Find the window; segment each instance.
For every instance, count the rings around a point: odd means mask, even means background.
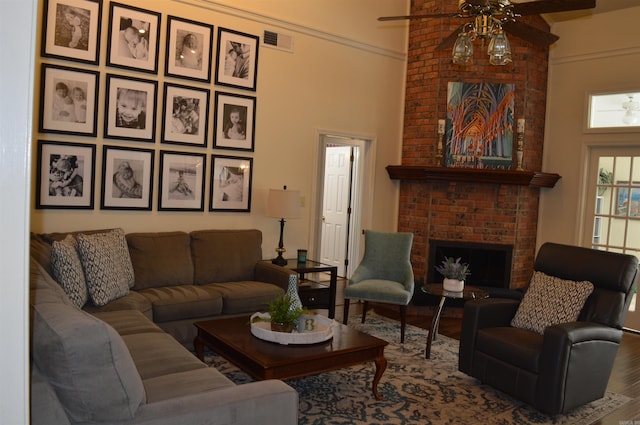
[[[596,191],[592,238],[592,248],[601,250],[624,253],[634,255],[640,258],[640,156],[626,155],[600,156],[595,153],[597,158],[597,174]],[[630,313],[635,312],[638,307],[636,303],[638,299],[634,296],[630,306]]]
[[[618,128],[635,127],[640,126],[640,93],[636,92],[626,92],[622,93],[602,94],[589,95],[589,113],[588,128],[592,129],[605,128]]]

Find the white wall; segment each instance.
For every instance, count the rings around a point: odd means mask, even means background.
[[[581,218],[584,214],[583,200],[585,187],[586,159],[589,146],[640,145],[637,132],[585,132],[587,94],[610,91],[637,91],[640,87],[639,71],[640,65],[640,38],[629,35],[629,28],[635,28],[640,17],[640,6],[599,15],[553,24],[551,31],[561,37],[550,52],[550,61],[543,163],[543,171],[559,173],[562,177],[554,189],[541,189],[541,198],[538,231],[538,246],[546,241],[573,244],[580,244]]]
[[[157,79],[161,88],[165,81],[210,88],[212,101],[215,90],[257,96],[255,152],[249,153],[208,148],[188,148],[160,143],[161,120],[158,120],[156,150],[165,149],[212,154],[250,156],[254,158],[251,213],[208,212],[209,183],[207,178],[204,212],[157,212],[157,195],[153,200],[153,211],[103,211],[99,210],[101,182],[97,178],[95,199],[96,207],[94,211],[52,210],[32,210],[31,229],[37,232],[61,231],[122,226],[127,231],[187,230],[206,228],[258,228],[263,231],[265,256],[271,256],[277,242],[279,227],[277,220],[265,217],[268,188],[287,187],[300,190],[305,199],[303,219],[287,221],[286,247],[290,250],[309,246],[312,213],[310,209],[318,153],[316,135],[317,129],[367,136],[376,141],[375,186],[373,190],[373,220],[369,227],[392,230],[396,228],[398,184],[388,178],[384,166],[400,162],[405,79],[406,25],[381,25],[375,20],[380,15],[405,13],[408,1],[376,0],[312,2],[303,6],[294,1],[199,1],[141,0],[135,2],[136,6],[162,13],[160,59],[165,57],[165,25],[168,14],[214,24],[217,40],[217,27],[223,27],[261,36],[265,29],[286,33],[294,36],[294,54],[260,47],[256,93],[163,77],[164,62],[160,63],[158,77],[106,67],[108,2],[104,2],[102,47],[100,99],[104,99],[105,73],[112,73]],[[101,169],[102,143],[149,148],[148,143],[102,139],[104,104],[100,100],[98,111],[98,137],[94,140],[97,145],[97,170]],[[86,142],[88,138],[51,134],[37,134],[37,139]],[[213,108],[211,108],[209,134],[213,134]],[[44,62],[70,64],[63,61],[44,58]],[[157,189],[158,161],[156,157],[155,184]],[[39,77],[39,64],[36,68],[36,82]],[[163,107],[159,99],[158,112]]]
[[[0,359],[0,423],[11,425],[28,423],[28,372],[27,255],[28,247],[30,184],[29,180],[31,124],[32,93],[35,14],[37,0],[0,0],[0,50],[4,59],[0,62],[0,150],[0,191],[2,198],[0,209],[0,228],[3,236],[0,242],[0,269],[2,273],[0,280],[0,338],[3,342]]]

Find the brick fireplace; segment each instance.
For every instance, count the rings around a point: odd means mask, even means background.
[[[474,64],[465,66],[452,65],[451,50],[435,51],[435,47],[462,23],[459,19],[412,20],[410,25],[402,157],[402,166],[440,167],[442,163],[437,154],[437,121],[446,118],[447,90],[448,81],[506,83],[515,85],[515,118],[525,118],[524,169],[540,171],[541,167],[545,118],[548,57],[548,50],[510,35],[513,63],[502,67],[489,65],[486,46],[476,39]],[[428,281],[429,239],[478,243],[513,245],[510,288],[517,288],[527,285],[532,273],[536,242],[539,194],[541,190],[551,190],[523,184],[501,184],[500,180],[489,182],[476,179],[471,172],[468,179],[449,181],[445,179],[401,179],[400,190],[398,231],[414,232],[412,259],[416,280]],[[411,13],[456,12],[458,2],[449,0],[414,0],[411,9]],[[518,18],[540,29],[548,30],[549,26],[540,16]]]

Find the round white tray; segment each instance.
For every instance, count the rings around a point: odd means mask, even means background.
[[[303,315],[297,320],[301,324],[300,331],[294,331],[290,333],[271,331],[270,315],[267,313],[254,313],[251,317],[251,333],[258,338],[268,341],[278,343],[283,345],[296,344],[313,344],[327,341],[333,337],[333,329],[335,321],[321,315]],[[254,322],[254,318],[262,319]]]

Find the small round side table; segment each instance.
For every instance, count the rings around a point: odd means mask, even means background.
[[[463,291],[459,292],[445,291],[442,284],[424,284],[421,289],[425,293],[441,297],[437,310],[433,317],[427,340],[425,354],[425,358],[429,360],[432,342],[435,338],[436,340],[441,313],[443,309],[446,298],[467,300],[474,299],[481,299],[489,297],[488,292],[472,286],[465,285]]]

